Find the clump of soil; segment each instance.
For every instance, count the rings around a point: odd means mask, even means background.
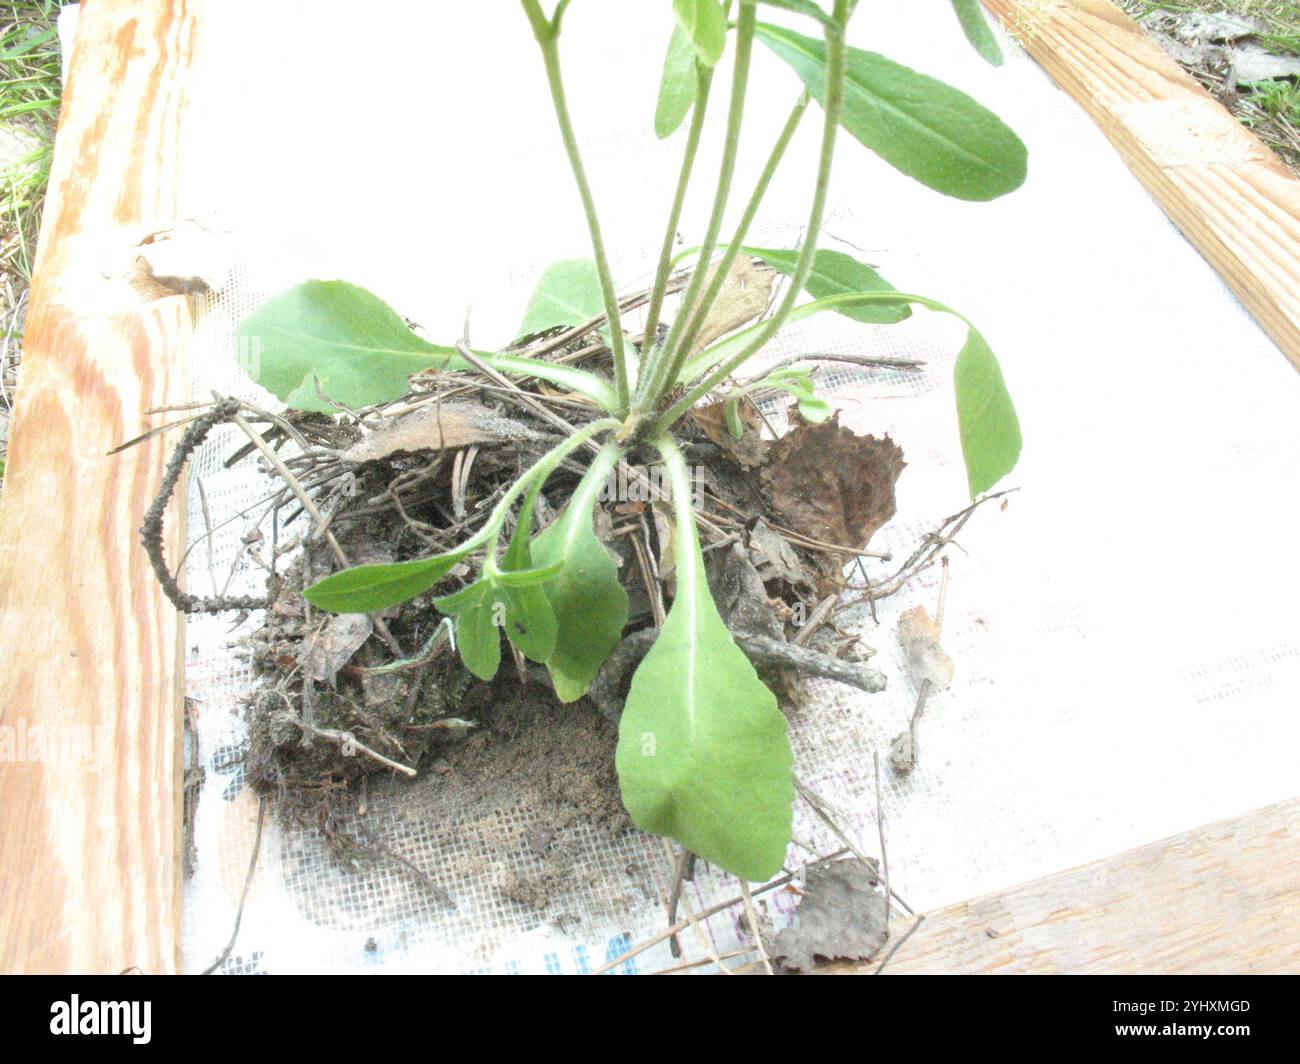
[[[461,666],[431,599],[461,586],[474,570],[473,560],[455,569],[436,589],[375,617],[322,614],[305,601],[301,590],[339,568],[338,551],[352,564],[401,561],[445,551],[473,532],[518,473],[555,442],[555,428],[515,404],[488,400],[448,407],[406,399],[403,412],[334,431],[328,419],[301,415],[281,433],[309,432],[312,452],[290,460],[295,475],[311,485],[335,542],[305,532],[297,561],[270,581],[276,595],[249,643],[260,686],[248,702],[251,744],[245,768],[254,785],[281,797],[280,808],[318,827],[342,848],[366,845],[352,833],[368,781],[378,776],[409,792],[411,806],[428,823],[531,824],[530,835],[497,840],[541,857],[536,874],[509,874],[500,890],[520,904],[541,908],[571,869],[565,830],[580,824],[616,833],[628,827],[613,763],[618,726],[585,700],[564,706],[555,699],[545,670],[506,653],[494,682],[478,682]],[[760,634],[779,648],[837,584],[848,553],[780,527],[792,518],[820,533],[863,542],[894,512],[893,483],[902,467],[901,454],[891,442],[857,437],[834,424],[797,427],[777,445],[767,444],[749,418],[741,440],[719,435],[708,415],[684,424],[687,454],[703,483],[702,510],[710,570],[726,558],[743,570],[735,582],[753,599],[744,610],[723,610],[736,634]],[[672,595],[672,507],[668,500],[621,496],[596,508],[596,531],[620,563],[631,602],[628,636],[659,623]],[[793,467],[830,465],[839,483],[858,485],[854,510],[836,490],[810,499],[801,485],[771,473],[774,456]],[[555,474],[538,503],[539,527],[562,509],[580,474],[573,466]],[[830,621],[798,650],[853,659],[855,638]],[[776,691],[793,689],[778,668]],[[453,414],[467,423],[429,425]]]
[[[506,689],[490,708],[490,719],[463,741],[444,748],[420,794],[411,796],[421,815],[431,822],[452,822],[470,813],[479,825],[533,824],[529,829],[486,828],[486,842],[504,853],[522,850],[536,859],[506,872],[498,888],[505,898],[534,909],[545,909],[555,895],[572,886],[577,847],[569,829],[582,825],[614,834],[631,826],[621,801],[613,760],[618,728],[585,701],[563,706],[537,684],[522,688],[508,680],[498,685]]]
[[[438,800],[450,809],[496,811],[525,807],[539,811],[548,831],[555,832],[579,823],[621,830],[630,824],[619,797],[613,760],[618,729],[586,701],[566,705],[558,702],[552,693],[533,683],[524,688],[510,677],[484,686],[490,699],[482,708],[478,727],[462,739],[444,744],[430,774],[436,781]],[[532,850],[544,853],[550,841],[540,836],[527,840]]]
[[[483,747],[507,728],[513,735],[536,705],[543,702],[561,728],[572,716],[534,676],[526,684],[507,654],[497,680],[487,685],[476,680],[461,666],[431,599],[449,590],[470,570],[456,571],[434,591],[384,612],[376,623],[358,615],[333,615],[312,609],[301,590],[340,567],[325,543],[308,540],[296,561],[276,578],[279,588],[261,626],[249,639],[254,669],[263,682],[248,704],[251,738],[248,771],[253,783],[288,795],[351,792],[364,777],[394,771],[361,747],[421,773]],[[402,454],[348,468],[348,493],[324,504],[334,511],[332,531],[340,548],[353,564],[399,561],[438,552],[470,533],[474,518],[483,519],[496,492],[547,445],[530,441],[476,453],[469,486],[453,488],[461,462],[437,452]],[[579,773],[536,760],[539,773],[563,791]],[[394,643],[401,647],[410,665],[394,670]],[[558,507],[574,481],[559,478]],[[339,736],[355,739],[355,749]]]
[[[631,825],[621,802],[614,762],[617,727],[586,701],[564,705],[534,676],[525,684],[508,664],[491,684],[470,677],[448,651],[422,678],[411,724],[406,708],[416,681],[406,678],[391,683],[381,703],[356,678],[340,675],[338,690],[314,684],[315,724],[321,729],[347,731],[369,747],[418,769],[419,775],[408,782],[377,761],[318,737],[306,744],[285,693],[285,661],[294,649],[293,626],[285,623],[282,609],[257,636],[261,646],[255,657],[271,686],[265,686],[249,701],[250,743],[247,767],[252,784],[280,795],[282,811],[317,826],[343,855],[374,850],[377,840],[354,830],[370,780],[391,776],[406,810],[430,825],[456,825],[453,834],[466,833],[491,851],[531,853],[539,860],[525,864],[529,871],[508,872],[498,886],[504,897],[540,911],[563,886],[572,886],[573,843],[565,831],[579,824],[616,834]]]

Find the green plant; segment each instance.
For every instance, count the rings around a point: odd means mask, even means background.
[[[1251,36],[1274,51],[1300,55],[1300,27],[1295,0],[1192,0],[1182,3],[1165,0],[1121,0],[1120,6],[1141,20],[1154,11],[1164,11],[1177,14],[1204,13],[1239,21],[1243,29],[1251,30]],[[1257,30],[1252,22],[1262,23],[1267,29]]]
[[[240,325],[240,340],[257,343],[259,381],[294,407],[327,411],[391,401],[406,393],[408,374],[428,368],[526,375],[585,397],[604,411],[539,459],[508,488],[478,532],[447,553],[403,562],[347,568],[306,589],[310,603],[335,612],[377,612],[434,589],[457,564],[481,553],[475,580],[433,600],[437,610],[454,618],[460,657],[473,674],[490,679],[500,666],[502,632],[526,658],[545,665],[563,702],[581,697],[624,632],[629,606],[615,563],[593,531],[593,512],[601,489],[620,458],[637,448],[653,448],[661,457],[674,504],[677,591],[658,638],[634,675],[620,727],[617,763],[625,805],[640,828],[674,837],[693,852],[746,879],[763,879],[780,869],[789,840],[793,797],[792,758],[783,715],[719,615],[708,588],[686,468],[673,428],[686,412],[717,390],[786,323],[830,310],[867,322],[899,322],[915,306],[956,314],[930,298],[897,291],[874,270],[846,255],[817,248],[837,137],[842,129],[905,173],[949,196],[985,201],[1014,190],[1025,179],[1025,147],[1002,122],[960,91],[844,41],[852,0],[835,0],[830,11],[801,0],[770,3],[816,22],[819,39],[759,21],[756,0],[741,0],[732,25],[718,0],[673,0],[675,16],[655,117],[657,134],[666,138],[692,115],[647,312],[644,349],[638,352],[625,337],[597,214],[569,117],[557,46],[569,0],[545,15],[538,0],[521,0],[541,51],[560,131],[584,209],[594,252],[592,262],[561,262],[547,270],[529,307],[521,333],[574,325],[604,313],[611,377],[520,355],[437,346],[415,335],[394,311],[368,292],[339,281],[310,281],[274,298]],[[956,368],[957,414],[972,498],[987,490],[1015,465],[1021,445],[1018,423],[996,359],[970,322]],[[804,85],[730,241],[721,243],[755,41],[792,67]],[[723,152],[709,220],[679,305],[660,342],[678,218],[690,182],[715,71],[730,35],[734,38],[734,67]],[[796,250],[747,247],[744,240],[774,173],[812,99],[823,111],[819,163],[802,247]],[[773,315],[697,352],[696,342],[733,261],[742,254],[759,257],[790,279]],[[561,462],[587,454],[586,470],[558,520],[533,536],[538,493]],[[787,368],[757,382],[791,392],[813,419],[827,412],[806,374]],[[720,396],[731,407],[750,386]]]
[[[55,22],[58,6],[53,0],[10,6],[0,22],[0,58],[6,70],[0,94],[0,123],[16,143],[27,146],[8,159],[2,176],[3,241],[0,247],[0,265],[25,281],[30,278],[33,246],[39,228],[41,209],[50,169],[53,134],[61,97],[60,60]]]
[[[1300,87],[1288,81],[1280,80],[1270,80],[1251,83],[1247,86],[1250,91],[1251,99],[1266,115],[1294,126],[1300,126]]]

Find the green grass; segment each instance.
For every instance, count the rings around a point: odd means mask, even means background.
[[[0,484],[4,479],[10,409],[17,381],[17,366],[21,344],[22,309],[26,302],[48,180],[61,94],[60,57],[56,26],[57,0],[11,0],[0,3],[0,132],[5,150],[0,167]]]
[[[0,265],[7,279],[26,285],[29,280],[51,161],[53,136],[60,102],[60,58],[55,23],[58,7],[54,0],[29,0],[0,6],[0,69],[4,69],[0,90],[0,125],[31,141],[31,150],[9,160],[0,179]]]
[[[1252,101],[1267,115],[1300,128],[1300,86],[1293,82],[1282,80],[1252,82],[1249,87]]]
[[[1257,39],[1277,51],[1300,55],[1300,4],[1292,0],[1193,0],[1181,2],[1165,2],[1161,0],[1138,0],[1120,5],[1139,18],[1152,11],[1217,13],[1222,12],[1246,18],[1263,20],[1268,26],[1268,32],[1256,34]]]

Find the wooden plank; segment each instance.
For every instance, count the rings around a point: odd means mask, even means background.
[[[891,959],[885,974],[1097,974],[1300,973],[1300,800],[1293,800],[1200,828],[1101,861],[933,912]],[[873,971],[841,965],[828,970],[837,974]]]
[[[1091,115],[1122,157],[1188,239],[1206,257],[1296,367],[1300,366],[1300,182],[1273,152],[1237,121],[1110,0],[983,0],[1055,81]]]
[[[142,234],[183,214],[186,83],[198,17],[192,4],[162,0],[93,0],[83,6],[56,142],[54,166],[34,276],[0,522],[0,626],[5,642],[0,695],[0,970],[8,972],[172,972],[179,960],[181,619],[159,591],[135,531],[160,478],[168,444],[157,440],[110,457],[108,450],[146,428],[145,409],[185,399],[190,312],[184,297],[140,292],[116,269]],[[166,540],[174,558],[183,539],[183,509],[170,514]],[[52,759],[54,748],[85,759]]]

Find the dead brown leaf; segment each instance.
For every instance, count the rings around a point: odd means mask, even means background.
[[[775,276],[774,270],[740,254],[734,261],[714,303],[692,347],[691,354],[697,353],[718,338],[743,327],[754,321],[764,313],[770,300]],[[705,286],[713,281],[717,268],[716,264],[710,271]]]
[[[373,632],[373,618],[366,614],[337,614],[330,617],[322,629],[311,638],[302,652],[301,659],[304,670],[311,679],[331,685],[335,684],[337,674],[352,658]]]
[[[872,537],[896,513],[895,484],[905,465],[901,449],[888,437],[861,436],[838,424],[838,415],[819,425],[803,423],[770,445],[760,480],[771,496],[773,512],[784,526],[797,533],[822,542],[852,549],[864,549]]]
[[[939,629],[923,606],[918,606],[904,612],[899,618],[898,627],[899,640],[905,652],[909,674],[918,687],[927,680],[940,688],[946,688],[951,684],[954,671],[953,663],[941,646]]]
[[[724,621],[733,633],[754,636],[763,636],[780,641],[785,639],[784,628],[771,606],[762,578],[751,561],[745,548],[738,542],[733,542],[729,549],[714,552],[706,562],[711,593]]]
[[[725,456],[746,469],[753,469],[763,464],[766,460],[770,443],[762,438],[760,432],[761,421],[757,411],[751,403],[743,401],[738,404],[743,428],[742,436],[738,441],[729,431],[726,424],[724,403],[717,403],[695,408],[691,415],[709,440],[717,446]]]
[[[816,967],[816,959],[871,960],[888,937],[886,899],[878,889],[878,878],[874,870],[856,857],[810,867],[808,871],[804,895],[798,903],[794,926],[780,930],[771,947],[773,957],[782,960],[784,968],[807,972]]]
[[[452,450],[472,445],[499,444],[538,439],[535,431],[478,403],[458,401],[427,404],[387,422],[343,453],[343,459],[353,462],[378,461],[395,455],[441,450]]]
[[[803,586],[809,588],[815,587],[815,576],[808,572],[797,552],[787,539],[771,529],[763,519],[759,517],[749,534],[749,547],[754,565],[764,581],[783,580],[792,587]]]

